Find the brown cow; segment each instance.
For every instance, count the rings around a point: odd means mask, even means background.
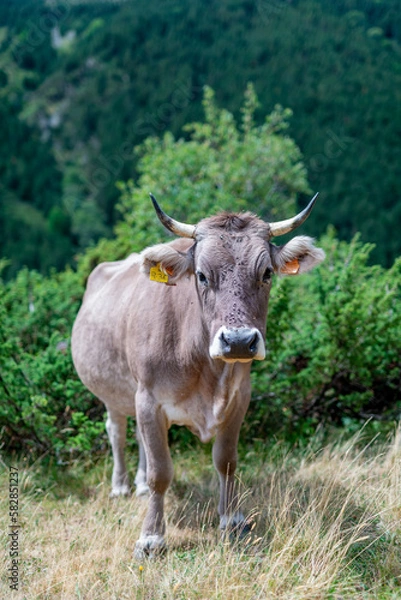
[[[135,482],[138,495],[150,492],[149,507],[135,551],[136,557],[152,556],[165,548],[164,495],[174,474],[168,446],[168,430],[171,424],[185,425],[205,443],[214,437],[213,458],[220,480],[220,500],[218,509],[221,530],[240,528],[245,520],[236,503],[234,485],[239,431],[250,400],[250,370],[252,361],[265,358],[265,327],[272,274],[277,273],[293,275],[307,271],[323,260],[324,252],[314,246],[311,238],[302,236],[294,238],[283,246],[271,245],[270,238],[292,231],[308,217],[317,196],[297,217],[276,223],[266,223],[250,213],[238,214],[225,213],[202,220],[196,226],[179,223],[166,215],[151,196],[157,214],[165,227],[181,238],[151,247],[122,261],[100,264],[90,276],[82,305],[73,328],[72,350],[75,367],[84,384],[105,403],[108,414],[106,426],[113,452],[112,495],[129,494],[130,488],[124,458],[127,415],[136,416],[140,456]]]

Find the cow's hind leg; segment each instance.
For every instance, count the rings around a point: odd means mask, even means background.
[[[138,469],[135,478],[136,496],[141,496],[146,495],[150,492],[147,482],[147,470],[146,455],[141,435],[138,426],[137,429],[137,437],[139,452],[139,460]]]
[[[122,495],[129,495],[131,491],[125,463],[124,451],[126,440],[127,417],[118,412],[111,409],[107,408],[108,417],[106,423],[106,428],[112,449],[113,459],[112,490],[110,496],[114,497]]]

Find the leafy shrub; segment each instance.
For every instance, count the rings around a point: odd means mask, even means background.
[[[78,275],[69,270],[46,278],[33,271],[23,270],[9,283],[1,283],[0,318],[0,423],[4,448],[54,452],[62,461],[74,451],[87,452],[102,447],[105,439],[103,417],[104,409],[81,384],[73,368],[69,348],[70,331],[83,293],[83,282],[99,261],[121,259],[132,251],[164,239],[165,232],[158,222],[148,198],[149,190],[160,196],[164,207],[178,218],[195,221],[220,209],[259,208],[268,204],[272,214],[295,209],[295,193],[309,190],[298,146],[284,134],[290,112],[277,107],[261,127],[254,124],[254,115],[258,102],[252,86],[247,86],[241,121],[238,126],[231,113],[216,106],[213,91],[206,87],[204,98],[205,122],[193,124],[187,127],[191,134],[189,141],[176,140],[167,132],[162,139],[152,138],[146,140],[138,150],[140,175],[137,183],[121,184],[122,195],[120,206],[124,218],[116,228],[116,240],[103,240],[80,259]],[[172,437],[183,435],[173,432]]]
[[[83,282],[97,262],[117,259],[166,238],[147,197],[149,190],[160,196],[162,206],[177,218],[194,222],[216,210],[250,208],[263,215],[262,205],[269,204],[272,214],[282,219],[295,204],[295,193],[308,190],[298,147],[284,135],[288,114],[278,107],[259,128],[252,122],[258,101],[251,86],[247,88],[240,126],[236,125],[231,113],[216,107],[212,90],[206,89],[204,101],[206,120],[188,127],[192,137],[187,141],[174,139],[171,134],[146,140],[138,151],[140,155],[138,182],[122,184],[121,210],[124,218],[116,228],[116,239],[102,241],[80,259],[78,274],[69,270],[46,277],[24,269],[9,283],[0,282],[0,428],[4,450],[23,449],[33,453],[52,452],[62,461],[75,452],[93,452],[102,448],[105,442],[103,407],[80,383],[72,364],[69,348],[70,331],[83,294]],[[338,241],[332,231],[321,241],[328,258],[318,269],[303,277],[276,279],[272,292],[267,327],[267,358],[253,369],[253,399],[245,428],[245,435],[263,437],[279,429],[305,436],[320,423],[346,424],[349,428],[353,421],[373,417],[379,420],[396,418],[400,410],[401,384],[401,258],[388,270],[367,264],[372,245],[363,245],[356,237],[350,244]],[[178,428],[172,435],[174,440],[186,440]]]
[[[244,429],[245,437],[266,437],[279,430],[288,435],[307,436],[321,423],[332,423],[350,428],[352,424],[372,417],[377,421],[399,417],[401,392],[401,258],[388,270],[367,264],[371,246],[362,244],[357,237],[350,244],[339,242],[331,231],[321,242],[327,253],[326,261],[316,270],[303,277],[276,279],[272,292],[267,325],[267,358],[253,368],[253,398]],[[47,278],[24,269],[14,281],[0,284],[0,424],[4,450],[21,449],[35,456],[43,451],[53,453],[63,462],[76,453],[92,453],[105,448],[104,407],[83,386],[76,375],[69,352],[70,331],[83,291],[78,274],[68,271]],[[174,428],[173,437],[175,442],[185,441],[185,431]]]
[[[253,88],[250,84],[246,91],[239,124],[235,121],[233,114],[216,106],[213,89],[205,88],[203,101],[205,121],[191,124],[184,127],[189,133],[189,139],[176,139],[169,131],[161,138],[148,138],[136,150],[138,161],[137,168],[139,175],[138,180],[120,183],[121,195],[119,209],[124,218],[115,227],[116,239],[101,241],[94,249],[87,251],[80,262],[80,270],[85,278],[97,263],[106,259],[111,260],[124,257],[131,251],[139,251],[150,244],[165,240],[165,232],[156,219],[149,200],[149,192],[153,192],[164,210],[179,220],[195,223],[204,217],[223,210],[249,210],[257,212],[260,216],[277,220],[295,212],[295,198],[298,193],[309,192],[305,168],[301,160],[301,152],[292,139],[285,134],[291,112],[278,106],[266,117],[263,126],[255,126],[254,115],[259,103]]]
[[[0,425],[3,449],[8,450],[18,449],[33,454],[49,451],[56,454],[61,461],[72,453],[96,449],[104,442],[103,408],[83,386],[76,375],[70,355],[69,342],[71,326],[80,303],[83,291],[77,275],[71,271],[46,277],[24,268],[13,281],[0,284]]]
[[[261,434],[280,425],[294,428],[298,433],[323,422],[350,426],[352,422],[369,419],[388,420],[399,418],[401,404],[401,258],[389,270],[367,264],[372,245],[360,243],[357,235],[350,244],[337,241],[332,230],[321,242],[328,257],[319,268],[303,277],[276,281],[272,294],[267,325],[267,360],[255,366],[253,377],[254,400],[248,419],[248,428]]]

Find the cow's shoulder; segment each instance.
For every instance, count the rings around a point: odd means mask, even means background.
[[[92,296],[101,290],[111,279],[123,274],[133,268],[139,267],[140,261],[140,257],[138,253],[133,253],[123,260],[111,262],[100,263],[92,272],[89,277],[87,282],[86,295]]]

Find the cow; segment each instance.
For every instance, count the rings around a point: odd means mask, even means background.
[[[148,508],[134,552],[136,558],[152,557],[165,550],[164,496],[174,473],[168,445],[168,429],[173,424],[186,426],[205,443],[214,438],[212,456],[220,481],[219,515],[221,532],[230,532],[245,525],[245,518],[238,506],[234,482],[239,431],[251,398],[250,372],[252,361],[265,359],[265,331],[269,296],[273,274],[296,275],[308,271],[324,259],[324,251],[314,246],[312,237],[296,236],[282,246],[273,245],[270,238],[290,232],[305,221],[316,201],[317,193],[305,209],[293,218],[273,223],[266,222],[251,213],[223,213],[203,219],[195,225],[180,222],[165,214],[151,193],[154,209],[163,226],[178,237],[172,241],[152,246],[123,260],[98,265],[89,277],[82,304],[73,327],[71,345],[75,368],[84,385],[105,404],[107,411],[106,427],[113,453],[112,496],[127,495],[131,491],[124,458],[127,416],[136,417],[139,452],[139,464],[135,479],[137,495],[149,494]]]

